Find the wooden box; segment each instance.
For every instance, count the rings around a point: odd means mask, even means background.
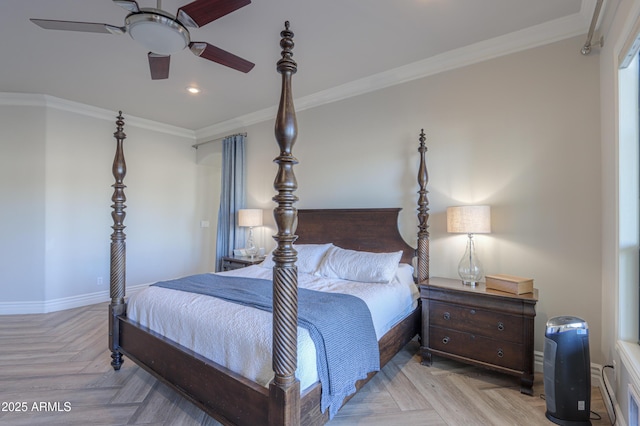
[[[496,274],[494,275],[485,275],[486,284],[486,288],[489,289],[497,290],[514,294],[518,294],[533,293],[533,279],[525,278],[511,275],[501,274]]]

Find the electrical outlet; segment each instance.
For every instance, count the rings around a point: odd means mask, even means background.
[[[98,286],[102,286],[103,282],[103,277],[97,277],[97,284]]]

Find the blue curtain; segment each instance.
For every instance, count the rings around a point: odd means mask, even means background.
[[[216,271],[220,271],[222,267],[222,257],[231,255],[235,247],[241,247],[245,231],[237,226],[237,211],[245,206],[245,135],[233,135],[223,139],[222,174],[220,206],[218,216],[217,238],[216,245]]]

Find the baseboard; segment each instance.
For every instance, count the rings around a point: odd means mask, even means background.
[[[543,373],[544,357],[544,353],[541,351],[534,351],[534,372],[539,373]]]
[[[107,290],[87,294],[43,301],[0,302],[0,315],[40,314],[59,311],[69,309],[107,302],[111,299]],[[140,290],[149,286],[149,284],[141,284],[135,286],[127,287],[127,294],[130,295]]]

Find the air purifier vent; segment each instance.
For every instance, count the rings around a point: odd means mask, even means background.
[[[555,374],[557,343],[549,338],[545,338],[544,343],[543,372],[544,372],[543,377],[545,393],[545,398],[548,410],[555,413],[556,411],[556,398]]]

